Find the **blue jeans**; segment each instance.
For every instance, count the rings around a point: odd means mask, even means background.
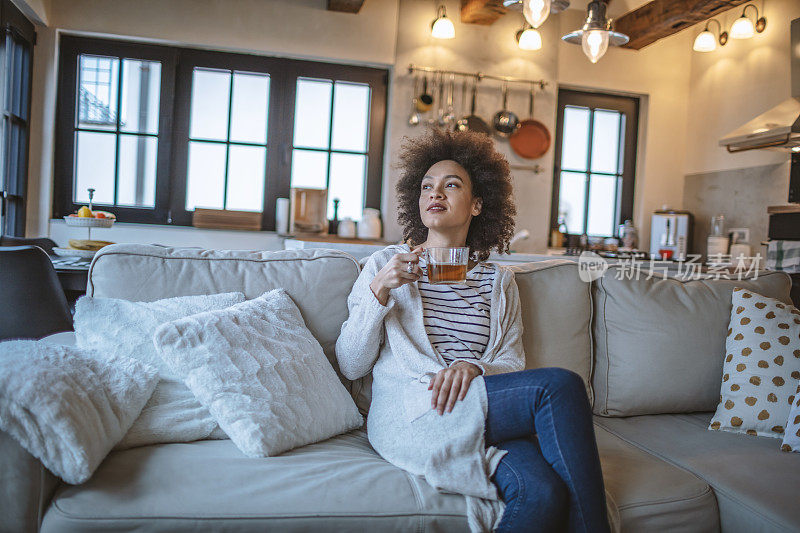
[[[488,396],[488,411],[485,430],[486,443],[508,451],[499,463],[493,478],[506,507],[496,532],[534,531],[556,531],[609,532],[604,487],[589,404],[582,379],[576,373],[560,368],[541,368],[484,377]]]

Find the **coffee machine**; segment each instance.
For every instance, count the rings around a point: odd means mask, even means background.
[[[688,211],[681,211],[669,209],[664,209],[653,212],[651,221],[650,256],[659,259],[685,260],[691,245],[691,241],[693,221],[692,216]]]

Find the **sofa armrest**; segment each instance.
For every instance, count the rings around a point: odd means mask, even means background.
[[[7,433],[0,431],[0,518],[0,531],[19,532],[38,532],[45,511],[49,505],[54,491],[58,484],[58,478],[48,471],[40,462],[23,448]]]

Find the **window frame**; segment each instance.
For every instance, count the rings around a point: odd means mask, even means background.
[[[0,78],[0,140],[0,212],[2,233],[6,235],[21,237],[25,235],[27,203],[28,170],[29,158],[33,59],[36,40],[35,25],[9,0],[0,0],[0,67],[0,71],[9,74]],[[11,106],[6,109],[6,98],[12,82],[11,78],[13,74],[6,63],[8,38],[20,42],[16,45],[24,46],[27,57],[26,71],[22,71],[22,79],[13,81],[19,84],[20,97],[26,99],[22,104],[25,116],[17,115]],[[15,156],[16,164],[15,168],[11,168],[11,123],[21,126],[24,133],[19,141],[23,146]],[[11,177],[12,169],[16,175]]]
[[[607,235],[603,237],[618,237],[619,225],[628,219],[633,219],[633,209],[639,122],[639,109],[640,101],[638,97],[592,92],[560,88],[558,94],[553,179],[550,218],[550,231],[559,228],[558,217],[564,118],[565,107],[572,106],[590,109],[590,119],[588,131],[587,168],[584,172],[571,169],[565,171],[587,174],[613,175],[609,173],[591,172],[591,164],[594,113],[595,109],[617,111],[624,115],[626,125],[624,138],[620,139],[620,145],[624,151],[622,156],[621,186],[617,191],[616,218],[612,235]],[[581,235],[588,224],[589,193],[590,179],[585,180],[584,226],[579,233],[570,233],[570,235]]]
[[[77,57],[82,54],[113,55],[135,59],[149,59],[162,61],[162,76],[157,159],[155,208],[108,206],[101,204],[121,221],[167,225],[191,226],[193,212],[185,209],[187,187],[192,79],[194,67],[268,73],[270,78],[267,136],[267,156],[261,231],[275,231],[276,198],[289,198],[296,84],[298,76],[370,84],[371,91],[365,201],[364,206],[380,209],[388,90],[389,69],[283,58],[271,56],[158,45],[137,42],[62,35],[59,62],[53,216],[59,218],[73,212],[82,205],[72,202],[73,194],[75,143],[74,136],[77,95]],[[144,57],[140,51],[147,51],[150,55]],[[162,148],[166,152],[162,160]]]

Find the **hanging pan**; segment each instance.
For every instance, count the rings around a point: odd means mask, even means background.
[[[517,129],[511,135],[509,139],[509,143],[512,149],[518,156],[528,159],[538,159],[547,152],[550,146],[551,142],[550,132],[544,124],[533,118],[534,104],[534,90],[532,84],[530,88],[529,105],[529,112],[530,118],[522,121]]]
[[[497,134],[505,138],[509,137],[519,126],[519,121],[517,115],[507,109],[507,101],[508,89],[507,82],[504,82],[502,91],[503,97],[503,109],[495,114],[493,124]]]
[[[480,117],[476,113],[477,82],[477,76],[473,82],[473,86],[470,115],[465,118],[467,130],[482,133],[489,135],[492,133],[492,128]]]

